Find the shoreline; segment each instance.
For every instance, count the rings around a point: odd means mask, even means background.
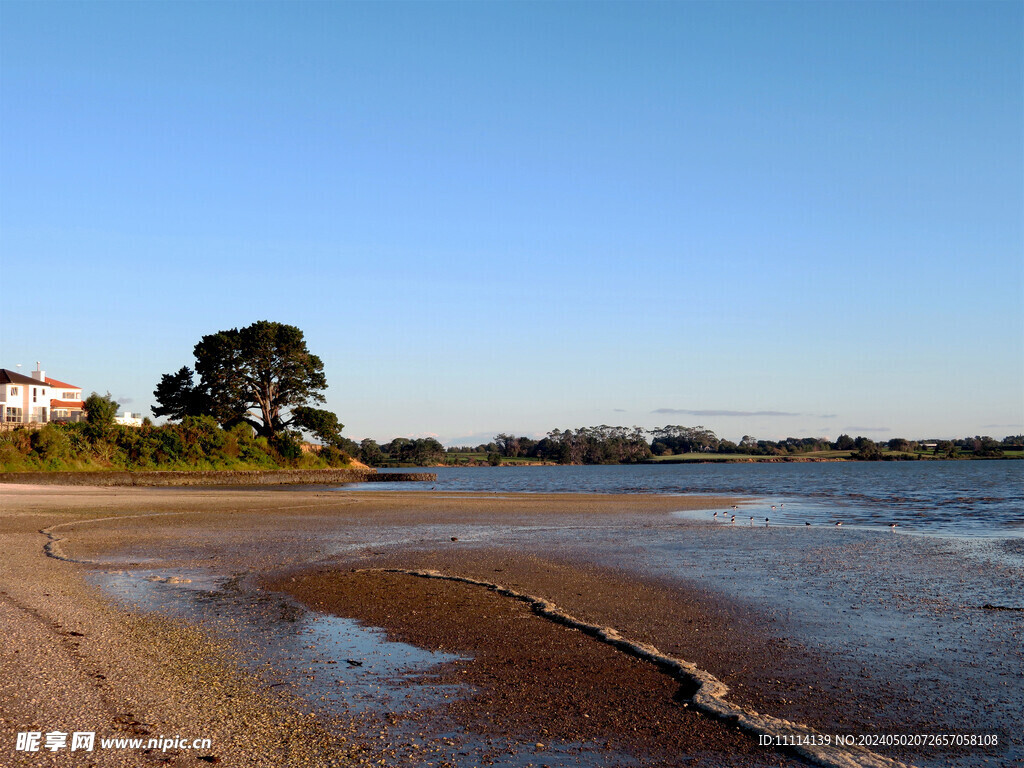
[[[414,473],[410,472],[379,474],[373,468],[339,468],[333,469],[219,470],[124,470],[37,472],[0,472],[0,484],[105,487],[249,486],[274,485],[331,485],[383,481],[392,482],[409,481],[434,482],[437,478],[436,473]]]
[[[260,579],[318,611],[357,618],[426,649],[441,645],[482,657],[479,666],[458,671],[497,701],[533,702],[500,721],[504,731],[481,714],[494,710],[469,697],[448,707],[463,727],[496,738],[519,738],[519,755],[536,746],[524,737],[554,721],[565,723],[564,736],[594,744],[604,739],[620,752],[641,755],[642,764],[658,764],[672,744],[688,744],[695,765],[785,765],[795,758],[762,748],[747,734],[685,709],[667,677],[654,687],[661,691],[646,712],[622,703],[650,694],[651,686],[635,687],[633,661],[626,674],[621,652],[592,665],[593,677],[562,684],[575,708],[566,710],[509,670],[534,667],[534,683],[573,666],[563,644],[582,633],[532,616],[505,619],[509,606],[482,602],[495,597],[489,590],[439,582],[403,576],[371,585],[378,576],[352,575],[352,568],[395,568],[440,570],[544,597],[574,616],[618,629],[627,639],[648,643],[711,672],[731,688],[727,698],[751,709],[825,727],[868,728],[856,713],[870,711],[883,689],[900,698],[899,680],[879,680],[847,690],[846,671],[824,650],[794,646],[790,627],[775,614],[729,599],[710,581],[706,589],[605,561],[577,535],[619,536],[616,531],[674,530],[680,536],[727,545],[747,533],[667,517],[682,506],[719,510],[738,500],[727,498],[614,495],[357,492],[275,489],[180,489],[0,486],[4,553],[16,567],[0,573],[0,603],[16,615],[13,603],[69,627],[74,610],[105,617],[110,629],[124,621],[93,588],[82,586],[85,576],[123,568],[124,578],[147,569],[170,575],[190,568],[228,575],[241,574],[248,590]],[[67,557],[97,565],[57,561],[43,556],[44,529],[55,526]],[[528,626],[550,658],[524,659],[514,639]],[[93,644],[92,664],[109,671],[119,651]],[[317,721],[324,734],[347,733],[349,747],[359,742],[349,728]],[[618,735],[624,716],[641,736],[633,740]],[[628,561],[632,545],[612,538],[608,543]],[[0,706],[5,730],[16,724],[19,715]],[[92,596],[77,608],[66,603],[68,594]],[[482,649],[506,654],[502,662],[484,660]],[[11,667],[4,667],[0,685],[13,685]],[[788,532],[756,533],[779,542]],[[905,759],[915,755],[898,750],[883,753]],[[184,696],[203,697],[202,688]],[[249,685],[265,696],[257,680]],[[11,583],[17,573],[26,583]]]

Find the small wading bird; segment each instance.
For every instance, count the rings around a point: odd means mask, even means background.
[[[892,522],[889,524],[889,528],[895,532],[895,530],[898,526],[896,522]]]
[[[844,524],[840,521],[837,521],[835,524],[836,527],[840,527]]]
[[[734,513],[731,517],[730,523],[733,524],[735,523],[736,519],[736,517]]]
[[[754,521],[754,517],[752,515],[750,518],[750,525],[752,526]]]
[[[769,519],[767,516],[765,519],[765,527],[768,527],[769,523]]]

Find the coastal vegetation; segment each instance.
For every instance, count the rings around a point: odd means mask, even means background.
[[[337,435],[333,443],[318,445],[305,442],[296,430],[282,430],[270,437],[259,436],[245,421],[225,429],[210,415],[188,415],[178,421],[158,426],[146,420],[140,428],[114,424],[115,402],[94,392],[86,401],[88,417],[84,422],[48,425],[0,432],[0,471],[65,470],[182,470],[311,469],[349,466],[353,457],[372,467],[597,464],[781,461],[915,460],[989,458],[1024,458],[1024,435],[1011,436],[999,441],[982,436],[953,440],[908,441],[897,437],[881,444],[864,437],[841,436],[835,441],[801,438],[772,441],[744,438],[739,444],[717,438],[706,428],[667,427],[654,430],[607,426],[553,431],[541,439],[502,433],[485,445],[444,447],[436,438],[396,438],[382,445],[369,438],[358,442]]]
[[[283,432],[270,438],[255,435],[246,423],[225,430],[211,416],[186,416],[179,422],[156,426],[147,422],[140,427],[123,426],[99,418],[75,423],[51,423],[36,429],[22,429],[0,432],[0,471],[179,470],[245,470],[314,469],[344,467],[352,464],[349,455],[333,446],[311,447],[303,444],[293,433]],[[93,394],[97,402],[110,399]],[[90,417],[98,411],[89,410]]]
[[[673,425],[647,430],[637,427],[612,427],[603,425],[573,430],[553,430],[540,439],[501,433],[488,444],[447,448],[446,464],[493,464],[492,456],[499,456],[501,463],[612,464],[647,462],[738,461],[825,461],[848,460],[875,461],[968,458],[1024,458],[1024,435],[1010,436],[998,441],[985,435],[955,440],[908,440],[897,437],[881,443],[862,436],[840,435],[835,441],[819,438],[786,438],[780,441],[761,440],[745,435],[738,444],[719,437],[706,427]]]
[[[312,406],[326,402],[322,392],[327,386],[322,360],[308,351],[302,330],[297,327],[271,321],[259,321],[245,328],[220,331],[203,337],[194,347],[195,369],[184,366],[176,372],[163,375],[154,392],[158,405],[152,409],[155,416],[178,420],[191,416],[210,415],[226,430],[243,423],[252,428],[257,436],[269,439],[298,430],[310,433],[327,445],[337,445],[343,427],[335,414]]]

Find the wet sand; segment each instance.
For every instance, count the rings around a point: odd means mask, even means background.
[[[289,490],[41,489],[0,487],[3,563],[0,603],[18,639],[3,650],[0,691],[20,692],[0,705],[3,749],[8,750],[16,731],[62,727],[68,708],[57,705],[48,685],[64,686],[77,722],[113,732],[142,728],[159,735],[195,734],[215,739],[210,758],[241,765],[329,764],[329,760],[461,765],[458,738],[486,739],[513,755],[492,755],[496,764],[748,765],[800,764],[792,754],[759,746],[754,737],[685,705],[691,691],[656,668],[574,630],[538,617],[526,606],[479,587],[366,569],[435,569],[542,595],[576,616],[621,630],[622,634],[693,662],[730,686],[729,699],[749,708],[848,733],[901,732],[898,712],[913,707],[914,722],[928,722],[929,714],[902,692],[898,669],[891,680],[854,678],[834,658],[795,642],[784,621],[714,590],[598,561],[584,548],[550,545],[550,531],[633,528],[664,524],[668,513],[689,505],[706,508],[730,505],[729,499],[627,496],[358,493]],[[379,722],[375,741],[359,717],[339,712],[311,717],[294,689],[275,688],[238,661],[239,647],[216,641],[202,624],[167,620],[113,606],[86,578],[112,568],[159,569],[167,573],[196,569],[233,577],[253,595],[287,592],[311,608],[383,627],[395,639],[464,656],[432,673],[431,684],[464,686],[438,711],[415,712],[419,756],[388,741],[410,741],[409,713],[394,712]],[[1000,764],[999,752],[992,750],[959,757],[960,764]],[[139,754],[110,752],[101,764],[138,764]],[[553,755],[552,744],[579,745],[582,756]],[[39,690],[20,685],[21,669],[32,669]],[[196,764],[196,755],[178,752],[170,764]],[[8,754],[37,766],[51,756]],[[914,750],[878,750],[902,759],[915,758]],[[44,544],[67,561],[44,556]]]
[[[519,742],[537,753],[536,760],[545,763],[544,750],[551,741],[588,745],[593,749],[637,757],[655,765],[789,765],[791,761],[760,748],[755,740],[726,724],[697,713],[685,703],[693,691],[647,662],[625,654],[582,633],[537,617],[524,605],[478,587],[392,573],[373,572],[317,571],[284,577],[267,585],[298,596],[311,606],[387,628],[392,637],[415,645],[465,656],[468,660],[447,664],[435,679],[442,684],[471,686],[473,694],[454,700],[445,709],[445,716],[472,732]]]

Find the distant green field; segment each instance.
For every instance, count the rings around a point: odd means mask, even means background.
[[[726,454],[695,452],[681,454],[653,457],[652,462],[664,462],[701,461],[716,462],[723,461],[727,462],[768,461],[791,458],[798,459],[836,459],[849,458],[852,452],[848,451],[828,450],[778,456],[767,456],[740,454]]]
[[[664,455],[652,457],[650,461],[658,463],[664,462],[697,461],[743,461],[769,458],[763,457],[750,456],[743,454],[725,454],[694,452],[689,453]]]
[[[472,462],[487,462],[488,454],[483,452],[454,452],[445,454],[445,459],[446,463],[455,464],[460,464]],[[509,458],[503,457],[501,461],[501,465],[523,465],[543,463],[541,459],[526,457]]]

